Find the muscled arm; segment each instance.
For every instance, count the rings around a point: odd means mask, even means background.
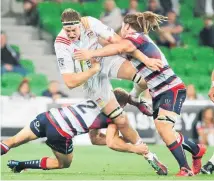
[[[100,67],[99,63],[94,60],[90,61],[92,62],[92,66],[91,68],[87,70],[82,72],[83,71],[76,72],[75,69],[74,61],[72,56],[72,52],[69,51],[69,47],[67,45],[60,43],[56,43],[55,46],[55,50],[57,58],[58,65],[60,72],[62,75],[64,81],[68,88],[74,88],[79,86],[86,82],[87,80],[99,71]]]
[[[90,78],[98,72],[96,68],[91,68],[86,71],[77,73],[66,73],[62,74],[63,78],[64,81],[67,87],[71,89],[79,86],[83,84]]]

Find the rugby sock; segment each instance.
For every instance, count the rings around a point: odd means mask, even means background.
[[[181,167],[184,167],[191,170],[187,162],[186,157],[186,156],[183,149],[181,143],[182,145],[182,140],[179,142],[177,142],[177,139],[176,141],[169,145],[168,146],[169,149],[173,155],[176,159],[181,169]]]
[[[35,169],[41,169],[46,170],[47,168],[46,164],[47,162],[48,157],[44,157],[40,160],[32,160],[19,162],[19,167],[22,169],[28,169],[26,168]]]
[[[188,137],[184,136],[180,133],[179,132],[180,136],[180,139],[184,140],[182,142],[182,147],[193,155],[197,155],[199,152],[199,148],[197,144],[191,141]]]
[[[130,93],[130,97],[131,96],[135,98],[138,98],[139,96],[143,91],[141,87],[139,85],[135,84],[134,85],[134,86]]]
[[[1,149],[1,155],[2,155],[6,154],[9,150],[9,147],[3,143],[1,142],[0,141]]]

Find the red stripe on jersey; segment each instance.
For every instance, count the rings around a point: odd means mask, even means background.
[[[46,116],[50,122],[56,129],[60,134],[61,135],[64,137],[68,138],[72,138],[71,135],[70,135],[62,130],[62,129],[57,126],[51,118],[48,113],[49,112],[46,112]]]
[[[56,40],[55,43],[62,43],[68,45],[69,45],[71,44],[61,40]]]
[[[60,36],[58,36],[57,38],[56,36],[56,41],[58,39],[66,41],[69,43],[71,43],[71,41],[70,40]]]
[[[162,87],[161,87],[154,92],[156,92],[160,90],[161,89],[162,89],[167,86],[176,79],[178,78],[176,77],[173,79],[165,85]]]
[[[84,125],[83,125],[74,112],[68,107],[68,108],[73,115],[76,119],[76,121],[77,119],[80,125],[83,129],[83,130],[87,131],[87,129],[85,129]]]
[[[139,37],[136,39],[135,39],[132,37],[126,37],[126,39],[130,40],[136,43],[141,44],[143,43],[143,39],[140,37]]]

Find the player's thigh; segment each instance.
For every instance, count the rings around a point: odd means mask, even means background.
[[[133,66],[131,62],[126,60],[126,61],[123,62],[120,67],[118,71],[117,78],[129,80],[133,80],[133,78],[137,72],[135,67]]]
[[[153,106],[155,122],[156,128],[163,131],[168,128],[173,128],[180,114],[181,109],[186,96],[186,90],[184,89],[177,89],[173,90],[169,90],[162,94],[156,97],[153,101]]]
[[[70,167],[70,165],[72,161],[73,157],[73,153],[65,154],[59,152],[53,149],[52,150],[53,152],[56,157],[56,158],[58,162],[61,167],[66,168]]]
[[[129,78],[126,74],[125,76],[125,72],[124,70],[124,74],[121,67],[126,68],[128,69],[129,67],[129,63],[125,63],[127,62],[126,59],[118,55],[116,55],[114,56],[104,57],[103,60],[102,65],[103,63],[102,68],[102,70],[101,71],[106,74],[111,78],[119,78],[119,74],[122,74],[120,75],[125,77],[123,78],[126,79],[130,79],[131,75]],[[124,77],[120,77],[122,78]]]
[[[10,139],[7,140],[12,143],[8,143],[12,145],[12,147],[15,147],[28,142],[34,140],[38,138],[32,131],[33,130],[31,130],[29,125],[26,126],[18,133]]]

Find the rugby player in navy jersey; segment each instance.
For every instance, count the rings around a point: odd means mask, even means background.
[[[46,143],[52,150],[56,158],[44,157],[40,159],[24,161],[10,160],[8,163],[8,167],[12,169],[13,172],[18,173],[26,169],[43,169],[43,170],[68,168],[72,162],[73,154],[73,143],[72,141],[74,137],[79,135],[89,133],[92,144],[97,145],[106,145],[110,148],[117,151],[134,153],[145,156],[144,157],[154,169],[158,175],[167,175],[167,169],[158,159],[156,155],[150,152],[146,144],[141,143],[136,145],[132,144],[127,144],[122,137],[119,136],[116,125],[104,114],[100,110],[93,100],[90,99],[83,102],[60,108],[53,108],[46,112],[39,114],[33,121],[14,136],[1,142],[1,155],[6,154],[11,149],[36,139],[43,137],[47,137]],[[126,105],[129,96],[128,93],[122,90],[115,90],[114,92],[117,99],[122,108]],[[106,135],[100,132],[100,128],[107,128]]]

